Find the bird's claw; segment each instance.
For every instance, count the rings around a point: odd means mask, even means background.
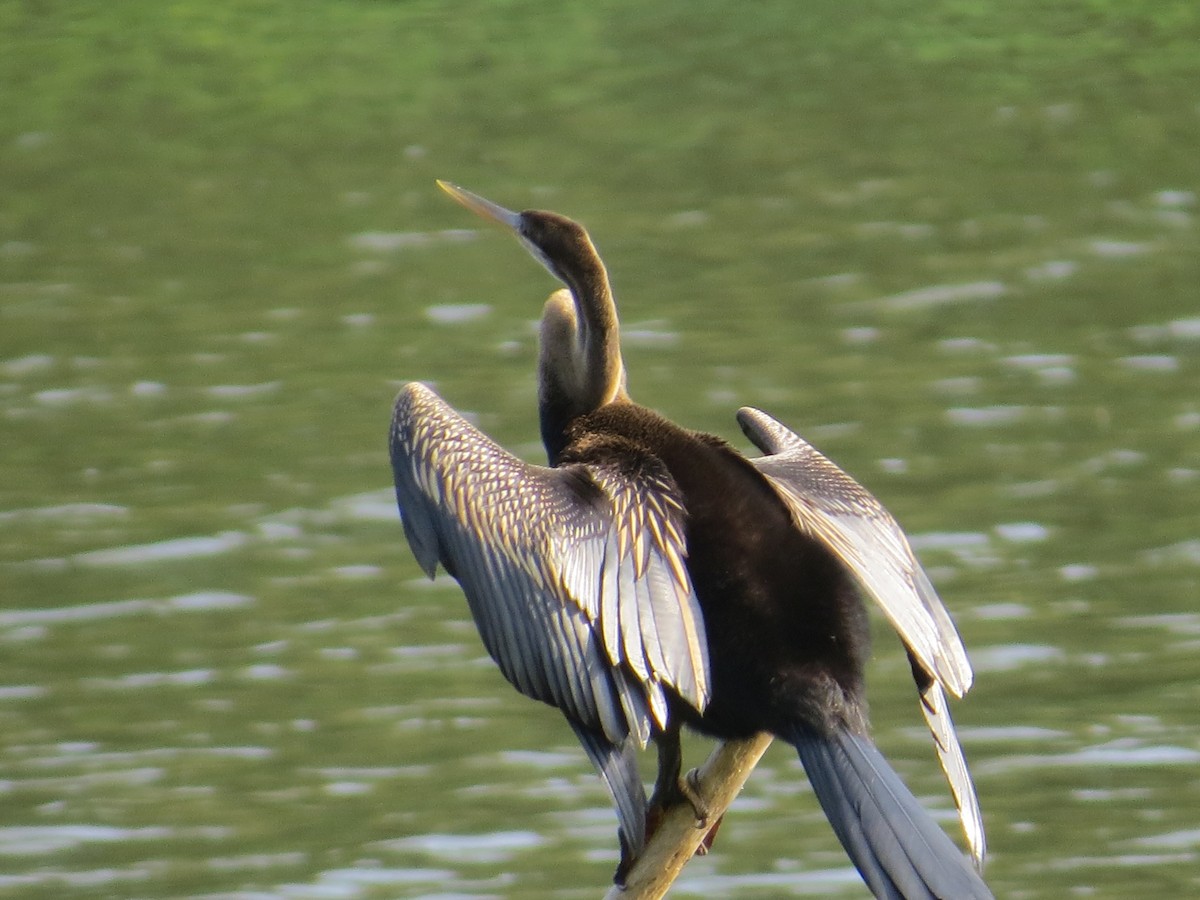
[[[698,770],[694,769],[688,771],[680,781],[680,793],[692,807],[695,818],[695,828],[706,829],[706,833],[695,850],[695,855],[704,856],[710,851],[715,841],[717,833],[724,819],[723,815],[716,818],[715,822],[711,822],[711,809],[701,794]]]
[[[695,825],[698,829],[707,827],[710,814],[710,809],[707,802],[702,798],[699,780],[699,774],[697,769],[691,769],[679,781],[677,786],[681,797],[688,802],[692,808],[695,819]]]

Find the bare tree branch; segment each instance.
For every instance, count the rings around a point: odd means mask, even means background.
[[[656,900],[663,897],[706,835],[706,830],[696,827],[693,811],[687,803],[681,803],[670,809],[630,872],[624,889],[615,885],[605,896],[605,900]],[[718,747],[699,770],[698,792],[710,811],[710,822],[715,823],[738,795],[751,772],[772,741],[771,734],[761,733],[747,739],[727,742]]]

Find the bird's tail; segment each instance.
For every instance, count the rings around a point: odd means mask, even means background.
[[[899,900],[990,900],[993,895],[962,853],[922,807],[869,738],[843,730],[826,735],[801,726],[785,736],[796,748],[819,802],[846,851],[877,898]]]

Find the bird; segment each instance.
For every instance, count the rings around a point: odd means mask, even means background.
[[[987,846],[977,796],[950,716],[946,692],[960,698],[972,684],[972,669],[956,628],[896,521],[864,487],[777,419],[750,406],[737,410],[738,425],[763,456],[747,457],[720,437],[684,428],[629,397],[615,300],[604,264],[584,226],[558,213],[533,209],[514,212],[449,182],[437,184],[459,204],[508,230],[563,285],[545,301],[539,330],[538,381],[539,426],[548,464],[528,463],[501,448],[420,381],[404,384],[395,402],[388,444],[405,536],[419,565],[432,578],[439,564],[460,583],[486,649],[516,690],[562,711],[611,796],[619,824],[619,884],[646,844],[648,819],[659,808],[687,800],[707,828],[706,811],[681,768],[680,732],[683,726],[724,741],[766,731],[794,747],[833,830],[874,895],[880,898],[991,898],[980,874]],[[871,648],[865,597],[875,600],[904,643],[924,714],[963,825],[971,862],[914,798],[870,738],[863,671]],[[638,751],[655,743],[659,765],[652,799],[647,801],[638,770]]]

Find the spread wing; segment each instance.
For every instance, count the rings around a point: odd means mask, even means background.
[[[972,854],[980,866],[986,849],[983,828],[975,791],[948,710],[945,691],[961,697],[971,685],[972,673],[963,644],[949,615],[916,558],[898,524],[873,495],[813,447],[769,415],[752,408],[742,408],[736,415],[745,434],[766,456],[751,460],[791,510],[796,525],[809,535],[823,542],[847,567],[864,592],[877,602],[907,647],[920,693],[923,711],[956,802]]]
[[[616,744],[632,733],[643,746],[653,727],[667,724],[666,686],[699,710],[709,698],[707,646],[702,617],[684,562],[683,511],[677,490],[664,466],[640,466],[636,476],[599,463],[549,468],[528,464],[511,455],[463,419],[428,388],[416,383],[404,387],[396,402],[391,433],[391,454],[398,501],[409,543],[421,567],[432,577],[438,562],[460,582],[487,649],[506,676],[522,693],[561,708],[575,723],[600,730]]]

